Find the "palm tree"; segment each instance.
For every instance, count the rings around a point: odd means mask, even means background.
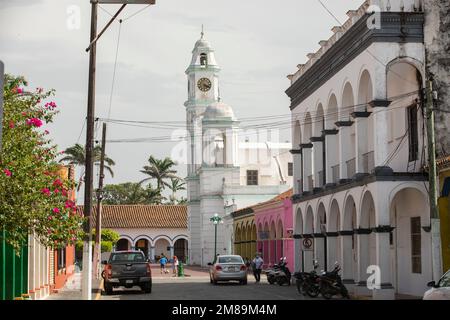
[[[144,170],[139,171],[149,176],[149,177],[144,179],[139,183],[142,183],[155,178],[157,185],[157,189],[163,190],[165,186],[170,186],[164,179],[181,179],[175,175],[177,171],[171,168],[177,164],[168,157],[162,160],[157,159],[151,155],[148,160],[150,165],[147,165],[143,167]]]
[[[172,195],[170,197],[171,203],[175,203],[176,201],[176,193],[177,191],[186,190],[185,185],[186,183],[181,179],[175,178],[171,178],[170,180],[170,184],[168,184],[168,188],[172,191]]]
[[[60,163],[64,162],[75,165],[75,166],[79,166],[84,168],[86,159],[85,152],[85,147],[77,143],[73,146],[68,148],[64,151],[65,156],[59,160]],[[93,150],[93,160],[94,164],[100,164],[101,154],[101,145],[96,145]],[[110,173],[113,178],[114,175],[111,166],[115,165],[115,162],[105,154],[105,169]],[[77,191],[79,191],[84,177],[84,171],[80,176],[80,178],[78,186]]]

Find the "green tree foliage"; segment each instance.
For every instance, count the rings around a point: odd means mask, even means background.
[[[169,184],[166,180],[173,178],[176,179],[180,179],[176,175],[177,171],[172,168],[177,164],[173,160],[168,157],[162,160],[157,159],[151,155],[148,160],[149,165],[144,166],[140,172],[145,174],[149,176],[141,181],[141,183],[154,179],[157,185],[157,189],[163,190],[165,186],[169,186]]]
[[[120,237],[120,236],[116,231],[109,229],[102,229],[101,234],[101,251],[104,252],[111,252],[113,248],[113,247],[118,241]],[[80,252],[81,251],[83,250],[83,241],[80,240],[76,242],[76,250]],[[93,239],[95,239],[95,233],[96,235],[95,228],[92,232]]]
[[[176,178],[171,178],[168,187],[172,192],[171,197],[170,195],[169,201],[172,205],[173,204],[177,203],[177,200],[176,195],[177,191],[186,190],[185,185],[186,184],[182,179]]]
[[[143,204],[161,204],[164,198],[161,194],[161,190],[153,188],[150,183],[145,189],[140,183],[126,182],[128,183],[106,185],[103,189],[103,198],[102,203],[108,205],[120,205]]]
[[[7,232],[6,242],[14,247],[18,251],[27,238],[28,234],[34,232],[40,242],[49,247],[55,248],[74,243],[79,239],[82,227],[83,218],[76,213],[74,202],[70,200],[69,194],[73,187],[71,181],[61,181],[58,175],[59,166],[56,161],[57,155],[56,147],[47,136],[49,132],[42,127],[46,124],[51,123],[58,112],[56,102],[46,100],[54,95],[54,91],[45,91],[41,87],[31,92],[24,91],[27,83],[23,77],[14,77],[7,74],[5,78],[4,93],[3,145],[0,157],[0,227]]]
[[[84,168],[86,156],[85,155],[85,147],[77,143],[73,146],[68,148],[64,151],[65,156],[58,161],[63,162]],[[94,164],[100,165],[101,155],[101,145],[96,145],[93,150],[93,158]],[[114,174],[112,168],[115,164],[115,162],[105,154],[105,168],[110,174],[113,178]],[[84,169],[82,174],[81,174],[78,186],[78,190],[80,189],[84,176]]]

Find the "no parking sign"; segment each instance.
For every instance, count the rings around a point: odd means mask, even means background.
[[[307,249],[311,248],[312,244],[312,240],[309,238],[305,238],[303,241],[303,245],[305,249]]]

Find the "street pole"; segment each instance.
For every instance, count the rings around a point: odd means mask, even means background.
[[[441,245],[440,228],[440,221],[437,198],[437,173],[436,162],[435,139],[434,119],[433,100],[433,95],[432,80],[426,80],[426,115],[427,137],[428,146],[429,178],[429,191],[430,213],[432,249],[433,274],[433,278],[436,282],[441,277],[442,273]]]
[[[91,218],[93,187],[93,151],[94,129],[95,103],[95,85],[96,63],[96,42],[93,42],[97,35],[97,23],[98,5],[97,1],[91,1],[91,33],[90,37],[92,44],[90,49],[89,68],[88,100],[87,113],[86,151],[85,174],[84,214],[85,219],[84,228],[83,264],[82,287],[82,300],[92,300],[92,239]]]
[[[215,239],[214,254],[214,262],[216,262],[217,252],[217,224],[213,225],[215,226]]]
[[[100,269],[99,269],[101,258],[101,219],[103,191],[104,171],[105,150],[106,144],[106,123],[103,123],[102,134],[101,156],[100,161],[100,168],[99,183],[97,193],[97,204],[96,227],[95,235],[94,258],[94,267],[93,269],[96,279],[99,279],[100,273]]]

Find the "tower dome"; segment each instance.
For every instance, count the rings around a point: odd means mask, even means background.
[[[229,105],[219,101],[212,104],[208,106],[204,114],[204,121],[219,120],[232,120],[232,121],[236,120],[232,109]]]

